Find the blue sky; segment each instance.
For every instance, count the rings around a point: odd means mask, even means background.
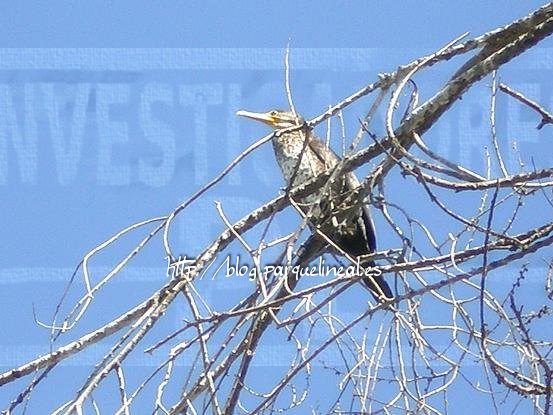
[[[340,3],[312,1],[245,1],[239,2],[195,1],[154,2],[148,1],[124,2],[106,1],[87,1],[46,3],[18,2],[6,9],[0,18],[2,34],[0,45],[6,47],[243,47],[282,47],[291,37],[296,47],[434,47],[439,39],[449,39],[468,30],[475,34],[517,18],[544,3],[536,1],[480,1],[472,0],[460,2],[431,0],[391,2],[377,1],[353,1]]]

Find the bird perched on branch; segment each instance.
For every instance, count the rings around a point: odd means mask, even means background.
[[[304,265],[325,250],[330,249],[340,254],[349,256],[355,260],[361,256],[369,254],[376,250],[376,241],[374,229],[368,208],[361,199],[356,201],[354,192],[358,191],[359,182],[352,172],[335,177],[331,177],[329,181],[311,194],[294,201],[306,217],[313,234],[298,253],[298,263]],[[239,110],[237,115],[260,121],[277,130],[296,127],[293,131],[277,134],[271,139],[277,162],[289,188],[301,185],[326,171],[335,167],[341,159],[318,138],[306,125],[304,119],[290,111],[276,110],[261,113]],[[378,300],[392,299],[393,295],[386,281],[379,275],[371,277],[362,277],[364,281]],[[360,263],[364,267],[374,267],[373,261],[365,261]]]

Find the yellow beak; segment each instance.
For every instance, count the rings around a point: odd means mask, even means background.
[[[260,121],[271,126],[275,126],[276,120],[273,116],[271,116],[269,112],[265,113],[258,113],[244,110],[240,110],[236,112],[236,115],[241,116],[255,120]]]

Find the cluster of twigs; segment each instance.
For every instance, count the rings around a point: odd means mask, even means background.
[[[537,334],[539,327],[548,327],[550,315],[552,260],[537,283],[541,295],[530,305],[521,306],[519,292],[525,288],[528,267],[514,261],[527,259],[553,242],[553,222],[545,220],[535,228],[513,231],[524,226],[525,202],[536,197],[552,212],[553,168],[511,172],[505,167],[495,126],[495,101],[498,89],[537,112],[541,119],[539,127],[552,123],[553,116],[537,103],[496,80],[496,70],[553,32],[553,7],[552,3],[515,22],[465,42],[464,35],[432,54],[387,73],[306,123],[309,129],[347,110],[352,103],[375,96],[348,151],[336,168],[254,210],[232,225],[219,204],[216,209],[226,229],[181,272],[141,303],[101,327],[22,366],[0,374],[0,386],[33,374],[28,384],[5,409],[10,414],[31,398],[33,390],[46,379],[58,363],[113,335],[111,350],[95,365],[74,396],[55,410],[53,414],[101,412],[102,400],[92,395],[109,376],[118,383],[120,402],[116,414],[128,414],[148,390],[152,413],[194,413],[277,412],[305,405],[314,412],[387,413],[397,410],[418,413],[445,413],[459,385],[487,396],[497,412],[502,398],[514,391],[541,413],[549,413],[551,405],[551,339]],[[266,248],[282,247],[284,263],[291,260],[299,231],[270,241],[265,240],[274,215],[291,204],[289,200],[323,186],[332,177],[371,163],[372,167],[352,198],[367,200],[380,213],[388,227],[377,232],[395,235],[396,247],[374,254],[382,273],[395,283],[396,297],[391,301],[367,305],[353,317],[336,314],[332,304],[351,286],[360,287],[356,278],[338,277],[291,290],[287,296],[276,296],[289,281],[284,277],[256,278],[251,294],[224,311],[214,311],[195,287],[199,277],[235,240],[248,252],[255,267],[261,269]],[[279,130],[259,140],[244,151],[216,177],[168,215],[131,225],[85,255],[74,277],[83,273],[85,292],[69,313],[51,323],[52,343],[86,317],[89,306],[127,264],[160,234],[166,255],[176,261],[168,236],[174,218],[192,205],[256,148],[287,130]],[[422,137],[470,87],[486,76],[492,76],[490,108],[491,154],[487,154],[488,171],[479,174],[436,153]],[[94,283],[88,268],[89,259],[118,241],[124,234],[147,229],[143,240],[100,281]],[[476,52],[432,97],[421,104],[412,78],[419,72],[472,51]],[[263,337],[274,329],[280,333],[287,364],[269,387],[254,376],[256,359],[262,359]],[[394,203],[392,172],[402,173],[433,211],[432,217],[418,217],[407,207]],[[125,383],[127,356],[139,349],[164,355],[163,362],[132,389]],[[186,301],[189,316],[178,331],[152,341],[146,337],[181,295]],[[376,111],[385,106],[385,136],[378,138],[371,131]],[[450,206],[450,200],[468,193],[477,194],[475,206],[465,203],[463,210]],[[333,396],[318,397],[314,384],[327,375]],[[399,99],[409,90],[410,99],[398,124],[394,125]],[[257,226],[262,228],[262,239],[253,247],[245,233]],[[450,226],[445,235],[432,225],[432,218],[446,217]],[[186,356],[193,361],[184,374],[176,369]],[[499,278],[511,288],[504,292],[491,288]],[[466,369],[478,367],[481,375],[477,380]],[[370,137],[372,144],[359,149],[362,137]],[[339,357],[329,362],[324,357],[331,351]],[[325,408],[315,408],[315,401],[325,401]],[[321,341],[314,341],[314,333],[324,333]],[[492,165],[498,165],[499,174],[492,176]]]

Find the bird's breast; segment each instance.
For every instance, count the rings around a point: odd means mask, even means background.
[[[313,153],[308,146],[304,146],[303,139],[299,138],[295,140],[283,136],[273,140],[273,146],[277,162],[282,172],[287,184],[289,186],[293,177],[294,181],[293,185],[300,185],[325,171],[326,167]]]
[[[293,137],[283,136],[273,140],[273,145],[277,162],[282,172],[287,185],[290,186],[298,186],[310,180],[328,169],[324,162],[313,152],[309,146],[305,145],[302,137]],[[296,201],[304,211],[316,216],[320,215],[320,204],[323,191],[321,190],[313,193]]]

